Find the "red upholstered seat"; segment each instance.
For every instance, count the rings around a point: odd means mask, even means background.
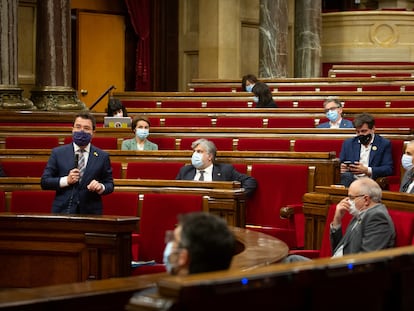
[[[55,196],[55,191],[49,190],[23,190],[21,191],[12,191],[11,195],[10,208],[10,212],[27,213],[51,213],[53,201]]]
[[[239,138],[237,146],[237,150],[242,151],[290,151],[290,139],[284,139],[262,138]]]
[[[392,117],[386,118],[382,117],[376,117],[375,120],[375,126],[378,128],[414,128],[414,118],[402,117]]]
[[[172,137],[150,137],[149,140],[154,143],[158,145],[158,149],[161,150],[175,150],[176,148],[176,139]]]
[[[401,171],[401,157],[403,153],[404,140],[397,139],[393,139],[391,140],[392,148],[392,155],[394,168],[394,172],[392,176],[387,176],[388,182],[388,190],[397,192],[399,191],[402,174]]]
[[[148,261],[155,260],[156,265],[142,266],[134,269],[133,275],[165,271],[162,264],[163,258],[163,253],[165,246],[165,235],[166,231],[175,229],[178,220],[177,215],[197,211],[202,211],[207,204],[207,199],[200,195],[175,194],[157,193],[150,193],[140,196],[140,208],[141,206],[138,241],[139,247],[139,252],[138,257],[140,261]]]
[[[299,139],[295,140],[294,151],[299,152],[328,152],[335,151],[338,158],[339,156],[343,143],[343,139],[315,139],[317,140],[311,139]]]
[[[157,101],[153,100],[122,100],[122,104],[123,104],[125,108],[156,108],[157,106]]]
[[[297,118],[292,117],[290,118],[269,118],[268,121],[268,128],[314,128],[315,126],[315,121],[313,118],[309,117]]]
[[[51,149],[59,145],[59,137],[51,137],[37,136],[39,137],[31,136],[10,136],[5,138],[5,148],[8,149]]]
[[[159,179],[174,180],[178,174],[179,170],[185,164],[182,162],[169,162],[156,161],[152,162],[129,162],[127,166],[126,178],[131,179]]]
[[[211,127],[212,125],[212,121],[210,117],[167,117],[169,118],[165,118],[164,126],[168,127]]]
[[[239,128],[262,128],[263,126],[263,119],[259,117],[218,117],[216,121],[216,127],[220,127]]]
[[[344,104],[344,108],[386,108],[386,100],[374,100],[366,99],[363,99],[359,100],[347,100]]]
[[[7,161],[2,161],[2,166],[6,176],[11,177],[41,177],[43,173],[45,167],[47,163],[46,161],[17,161],[9,160]]]
[[[252,229],[270,233],[286,242],[291,248],[304,247],[304,216],[301,210],[303,196],[308,190],[308,182],[309,168],[305,165],[260,164],[253,164],[251,174],[257,180],[258,186],[253,196],[246,201],[246,224],[253,225]],[[289,205],[295,205],[296,212],[294,219],[280,219],[280,209]],[[260,226],[259,228],[254,226]]]
[[[223,101],[219,101],[213,100],[215,101],[208,101],[207,104],[207,108],[248,108],[249,106],[248,101],[241,101],[231,100]],[[251,105],[254,105],[252,102]]]
[[[227,87],[223,86],[219,87],[220,86],[215,87],[201,86],[197,87],[193,87],[192,90],[192,91],[197,92],[232,92],[233,90],[233,88],[231,87]]]
[[[392,100],[390,106],[392,108],[414,108],[414,100]],[[414,86],[413,89],[411,90],[414,90]],[[408,91],[407,89],[406,91]]]
[[[232,151],[233,149],[233,139],[229,137],[215,137],[213,138],[208,138],[208,140],[212,141],[216,146],[217,150],[224,151]],[[182,138],[181,137],[180,146],[180,150],[192,150],[191,146],[193,142],[197,140],[199,138],[186,137]]]
[[[374,85],[364,85],[362,88],[363,91],[400,91],[400,85],[380,85],[376,84]]]
[[[112,172],[112,174],[113,178],[118,179],[122,178],[122,163],[120,162],[111,162]]]
[[[200,101],[179,100],[176,100],[172,101],[163,101],[162,104],[162,108],[202,108],[202,102]]]

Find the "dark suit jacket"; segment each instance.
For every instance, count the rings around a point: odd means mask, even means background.
[[[218,163],[213,165],[212,178],[213,181],[239,181],[246,192],[249,197],[253,193],[256,188],[257,184],[256,180],[252,177],[238,172],[231,164],[224,164]],[[176,177],[177,180],[194,180],[196,173],[196,168],[192,165],[187,165],[182,167]]]
[[[403,189],[403,188],[406,183],[411,183],[414,172],[414,168],[411,169],[406,171],[401,182],[400,187],[400,192],[404,192]],[[414,187],[413,187],[409,193],[414,193]]]
[[[352,121],[346,119],[342,119],[339,126],[341,128],[354,128]],[[325,122],[318,125],[317,128],[330,128],[330,122],[328,121],[329,122]]]
[[[94,179],[101,183],[105,186],[104,195],[113,192],[114,188],[110,159],[108,153],[91,145],[87,165],[83,176],[80,182],[60,189],[59,182],[61,177],[68,175],[69,171],[74,168],[74,148],[72,143],[66,145],[54,148],[49,159],[41,178],[41,188],[47,190],[56,190],[56,194],[52,209],[52,213],[69,213],[92,214],[102,214],[102,204],[101,195],[95,192],[91,192],[87,189],[87,185]]]
[[[372,174],[371,178],[375,179],[379,177],[389,176],[393,174],[393,164],[391,142],[387,139],[384,138],[379,135],[375,135],[375,136],[370,153],[369,160],[369,165],[372,169]],[[341,163],[345,161],[352,161],[350,162],[360,161],[360,149],[361,145],[359,142],[358,137],[354,137],[348,139],[344,141],[340,155],[340,159]]]
[[[344,245],[343,254],[353,254],[363,252],[368,252],[388,248],[394,247],[395,241],[395,229],[391,218],[388,213],[387,209],[382,203],[366,210],[359,220],[354,216],[348,226],[344,236],[342,236],[342,230],[340,229],[330,232],[331,246],[334,254],[337,248],[342,244]]]

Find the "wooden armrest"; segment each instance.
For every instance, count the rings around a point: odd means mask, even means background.
[[[292,218],[293,215],[297,213],[302,213],[303,205],[301,204],[292,204],[281,208],[279,213],[281,219],[288,219]]]
[[[382,190],[389,190],[389,180],[387,176],[385,177],[380,177],[376,179],[377,184],[378,183]]]

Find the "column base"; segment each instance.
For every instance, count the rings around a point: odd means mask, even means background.
[[[24,90],[16,86],[0,85],[0,109],[15,110],[31,110],[36,109],[32,101],[22,96],[23,91]]]
[[[44,110],[48,111],[55,110],[88,110],[84,103],[78,99],[76,91],[70,87],[59,87],[46,86],[42,87],[37,87],[31,90],[31,99],[38,110]]]

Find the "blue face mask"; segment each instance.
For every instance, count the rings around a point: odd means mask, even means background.
[[[326,117],[332,122],[335,122],[338,118],[338,112],[335,110],[330,110],[326,113]]]
[[[254,95],[253,100],[256,104],[257,103],[259,102],[259,97],[255,96]]]
[[[82,131],[76,131],[72,133],[73,141],[76,145],[77,145],[81,147],[87,146],[90,142],[92,138],[92,135],[89,133]]]
[[[192,165],[196,168],[201,168],[203,165],[202,154],[197,152],[194,152],[192,156],[191,162],[192,160]]]
[[[246,85],[246,91],[248,92],[252,92],[252,90],[254,85],[252,84],[248,85]]]
[[[147,138],[149,135],[149,130],[147,129],[143,129],[139,128],[137,129],[136,130],[136,136],[142,140]]]

